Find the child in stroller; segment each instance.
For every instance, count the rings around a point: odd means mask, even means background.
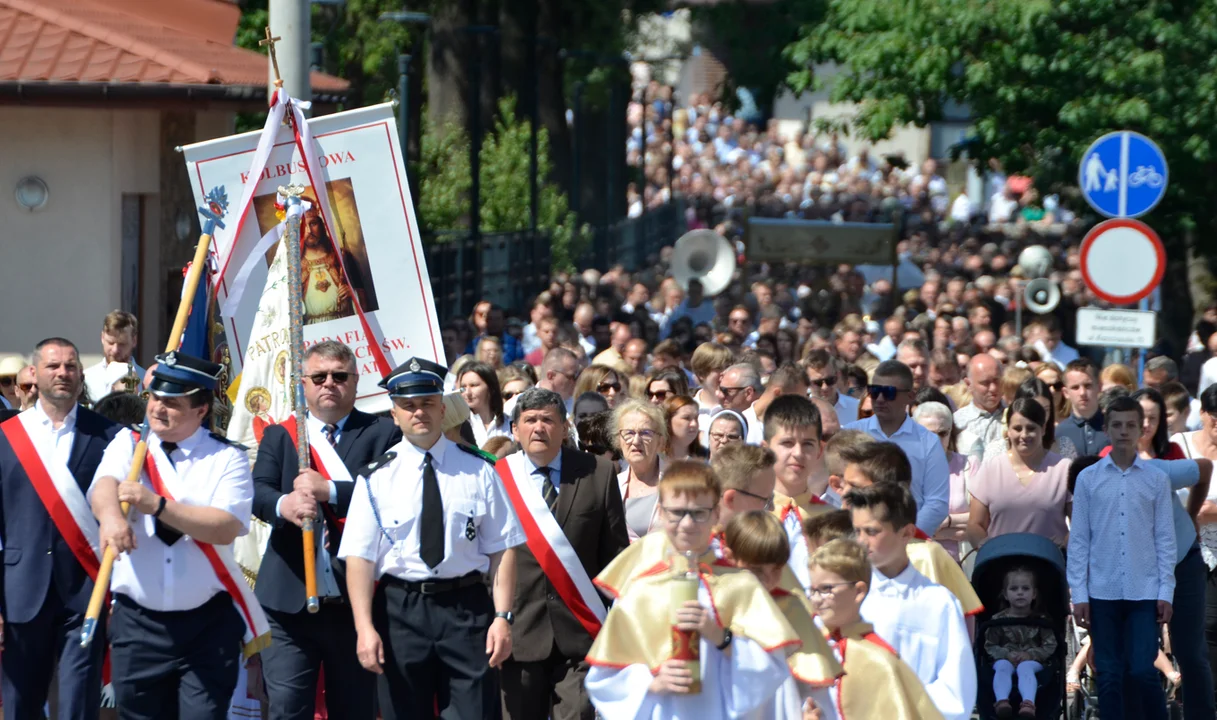
[[[1058,720],[1064,699],[1065,651],[1065,622],[1069,609],[1064,559],[1060,550],[1050,539],[1036,534],[1013,533],[990,538],[977,552],[971,583],[987,609],[977,616],[977,634],[974,647],[978,678],[994,677],[994,683],[981,681],[978,685],[977,709],[982,720],[1011,717],[1016,709],[1020,718]],[[1001,683],[999,665],[1005,669],[1005,683]],[[1007,630],[1012,630],[1017,637],[1005,639]],[[1023,607],[1033,588],[1033,601]],[[1024,663],[1024,656],[1040,666]],[[1004,659],[1000,648],[1006,648]]]
[[[1049,627],[1048,617],[1036,611],[1037,585],[1034,573],[1028,567],[1018,566],[1006,572],[1002,597],[1004,609],[994,615],[993,620],[1029,620],[1034,618],[1035,622],[1012,624],[992,624],[985,630],[984,651],[993,661],[994,678],[993,683],[996,717],[1003,719],[1014,717],[1014,710],[1009,698],[1013,687],[1013,678],[1017,673],[1019,694],[1023,699],[1018,710],[1018,718],[1036,718],[1035,702],[1038,686],[1036,674],[1044,669],[1043,663],[1053,656],[1058,644],[1055,634]]]

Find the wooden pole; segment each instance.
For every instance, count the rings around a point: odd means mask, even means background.
[[[165,352],[175,351],[180,343],[207,259],[215,223],[209,220],[199,240],[193,260],[187,272],[182,296],[166,346]],[[105,598],[109,590],[113,564],[117,556],[112,546],[106,546],[81,631],[81,645],[86,648],[92,641]],[[133,483],[139,482],[147,452],[148,422],[146,417],[140,429],[139,439],[134,451],[131,467],[125,481]],[[124,517],[129,513],[129,506],[124,501],[120,506]]]
[[[294,390],[294,405],[297,445],[298,472],[310,467],[310,455],[307,422],[307,410],[303,385],[303,323],[302,272],[300,226],[300,206],[304,186],[292,185],[278,190],[286,198],[287,213],[285,239],[286,244],[289,297],[289,333],[291,386]],[[315,517],[305,518],[302,527],[304,567],[307,602],[306,606],[309,613],[318,613],[319,607],[316,573],[316,534],[314,524]]]

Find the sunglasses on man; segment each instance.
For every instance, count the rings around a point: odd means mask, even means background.
[[[871,384],[867,386],[867,392],[872,400],[882,397],[888,401],[893,401],[899,393],[907,391],[896,386]]]
[[[334,372],[317,373],[307,376],[313,384],[318,386],[323,385],[328,377],[333,379],[335,383],[340,385],[346,383],[353,375],[353,373],[342,371]]]

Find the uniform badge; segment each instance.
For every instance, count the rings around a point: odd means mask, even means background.
[[[412,372],[416,373],[420,372],[421,368],[419,364],[416,359],[412,359],[409,368]]]
[[[465,532],[465,536],[469,541],[473,541],[476,539],[477,533],[473,518],[469,517],[466,524]]]

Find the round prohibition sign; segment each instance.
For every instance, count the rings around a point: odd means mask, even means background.
[[[1116,306],[1136,303],[1148,296],[1157,288],[1165,272],[1166,256],[1164,245],[1156,232],[1143,222],[1131,219],[1111,219],[1098,224],[1085,236],[1080,251],[1080,269],[1085,283],[1097,297]]]

